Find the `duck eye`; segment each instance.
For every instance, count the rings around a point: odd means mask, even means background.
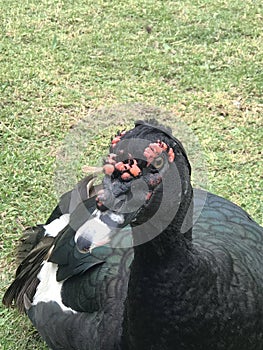
[[[158,169],[162,168],[164,164],[164,160],[163,157],[159,156],[161,157],[157,157],[153,162],[152,165],[157,169]]]

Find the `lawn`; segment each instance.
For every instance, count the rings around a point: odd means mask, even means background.
[[[0,236],[1,252],[1,296],[12,279],[16,268],[14,250],[23,228],[45,220],[56,202],[59,193],[82,175],[81,167],[86,164],[98,165],[108,145],[110,135],[138,117],[145,115],[152,105],[162,110],[160,117],[173,127],[175,132],[182,127],[181,133],[184,143],[188,142],[188,135],[194,138],[201,157],[201,164],[191,155],[191,161],[196,164],[196,175],[202,167],[201,179],[194,179],[195,183],[201,182],[208,190],[225,197],[243,207],[257,221],[262,224],[262,187],[263,181],[262,152],[263,130],[263,47],[262,43],[263,3],[259,0],[241,2],[236,0],[136,1],[45,0],[41,2],[34,0],[17,1],[11,0],[0,0],[0,91],[1,147],[0,162],[1,200],[0,204],[1,220]],[[14,311],[0,308],[0,350],[46,349],[27,319]],[[87,132],[86,143],[81,143],[81,156],[76,162],[77,124],[81,119],[86,119]],[[60,179],[66,179],[66,183],[61,186]],[[190,153],[192,148],[190,143],[188,147]]]

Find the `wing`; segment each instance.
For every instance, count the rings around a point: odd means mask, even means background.
[[[251,279],[255,280],[255,284],[262,285],[263,281],[262,270],[262,261],[263,257],[261,249],[263,242],[263,228],[259,225],[250,217],[248,213],[238,206],[231,202],[223,198],[207,192],[199,190],[194,190],[194,203],[195,213],[199,214],[193,228],[193,240],[198,250],[202,250],[206,255],[206,252],[214,252],[214,258],[228,260],[230,264],[216,264],[219,266],[228,266],[234,276],[251,276]]]
[[[115,241],[114,247],[107,246],[94,249],[93,254],[97,259],[103,259],[103,263],[92,266],[88,269],[85,262],[82,264],[85,271],[74,275],[61,282],[62,286],[61,291],[61,301],[62,305],[55,301],[50,300],[45,302],[39,302],[29,305],[27,313],[32,322],[48,345],[53,349],[90,350],[98,349],[102,350],[115,349],[119,349],[119,344],[122,331],[122,327],[124,304],[126,298],[128,286],[130,264],[133,258],[133,250],[130,248],[118,248],[116,243],[122,246],[121,240],[127,240],[128,235],[122,233],[121,237],[114,237]]]
[[[46,233],[48,228],[49,230],[51,224],[54,232],[54,226],[60,230],[67,224],[67,220],[59,220],[64,215],[70,215],[77,207],[80,203],[91,197],[90,201],[95,205],[94,195],[100,188],[100,186],[94,186],[92,176],[87,176],[77,184],[73,190],[68,192],[61,197],[58,204],[48,219],[45,225],[39,225],[26,229],[23,236],[20,240],[20,244],[17,250],[17,256],[19,263],[19,265],[16,272],[15,279],[5,293],[3,299],[3,304],[7,306],[15,305],[20,311],[24,311],[24,295],[27,294],[28,298],[32,301],[39,282],[37,277],[43,263],[48,257],[50,250],[54,243],[55,237]],[[60,225],[55,224],[56,221],[60,221]]]
[[[109,243],[95,247],[93,250],[81,251],[78,246],[75,237],[78,233],[81,227],[84,227],[80,233],[85,236],[85,228],[89,230],[89,223],[96,206],[95,199],[93,201],[89,199],[80,204],[72,214],[68,225],[59,234],[54,242],[53,249],[48,260],[57,266],[56,278],[59,283],[63,281],[62,294],[62,303],[76,311],[91,312],[102,308],[111,295],[111,298],[118,294],[114,288],[121,289],[120,284],[127,284],[129,267],[133,257],[133,249],[120,247],[131,247],[132,235],[131,230],[129,226],[124,228],[113,235]]]

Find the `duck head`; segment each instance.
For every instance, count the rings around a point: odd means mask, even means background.
[[[192,197],[192,188],[190,182],[191,168],[185,151],[180,141],[173,137],[170,131],[154,121],[146,122],[138,120],[132,130],[119,132],[112,140],[109,153],[105,160],[103,168],[104,172],[103,188],[98,194],[96,200],[98,209],[101,213],[100,218],[105,224],[114,228],[130,225],[134,228],[134,244],[137,245],[150,240],[159,234],[177,218],[177,226],[183,226],[184,217],[179,218],[182,205],[189,207]]]

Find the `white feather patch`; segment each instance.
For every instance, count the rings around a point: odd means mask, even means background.
[[[78,237],[82,235],[83,236],[84,236],[96,245],[97,242],[99,246],[102,241],[104,244],[108,242],[110,238],[111,229],[103,222],[100,219],[101,212],[97,210],[95,210],[92,215],[93,217],[84,223],[77,231],[75,235],[75,242],[77,242]]]
[[[72,309],[67,307],[63,304],[61,296],[61,292],[63,281],[59,282],[56,280],[57,264],[45,261],[38,275],[38,278],[40,281],[33,299],[33,306],[40,302],[47,302],[54,301],[58,303],[61,308],[65,311],[71,311],[75,313],[77,312]]]
[[[69,223],[70,215],[71,214],[63,214],[62,216],[57,219],[53,220],[52,222],[47,225],[44,225],[45,232],[45,236],[48,235],[46,236],[56,237],[59,232]]]

